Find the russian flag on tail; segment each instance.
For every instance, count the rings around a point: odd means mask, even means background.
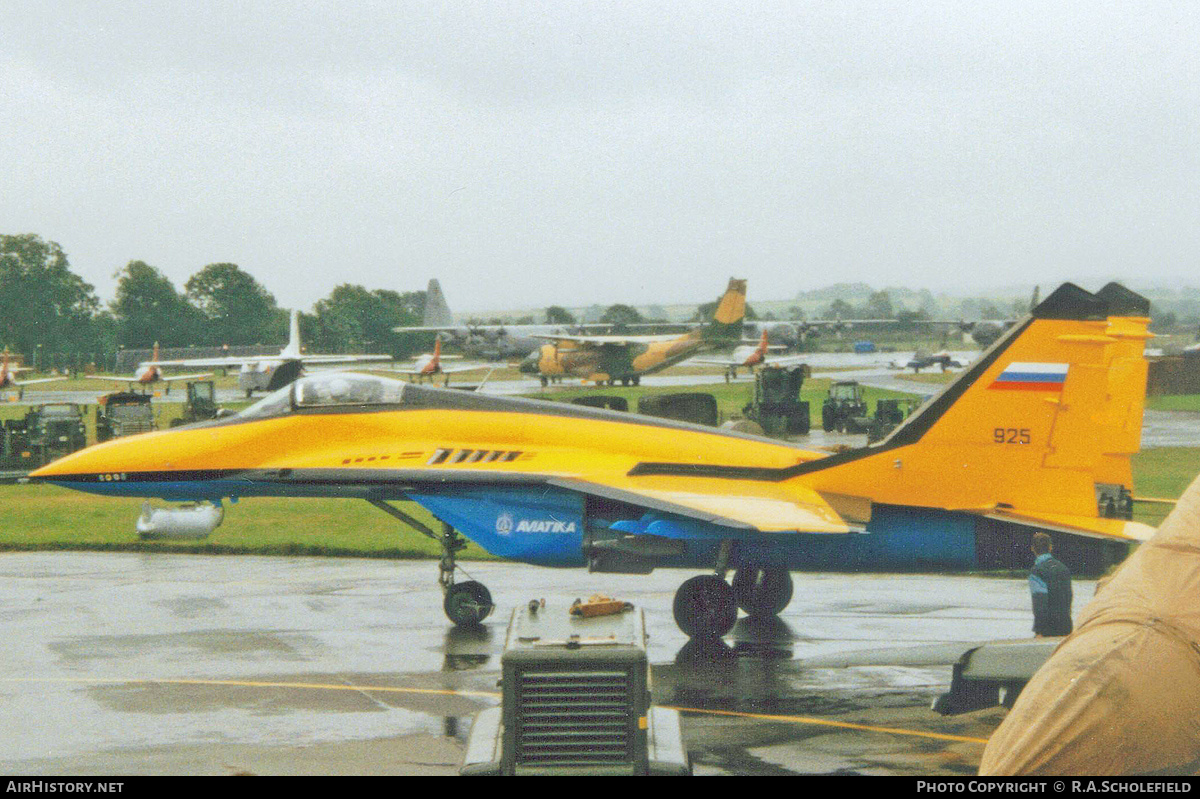
[[[1013,362],[1008,365],[989,387],[988,389],[1042,391],[1061,391],[1067,375],[1069,365],[1065,363]]]

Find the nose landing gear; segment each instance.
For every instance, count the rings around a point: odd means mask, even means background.
[[[456,553],[466,547],[467,541],[450,525],[443,522],[443,530],[440,536],[420,521],[382,500],[368,499],[371,504],[405,523],[414,529],[439,543],[442,548],[442,556],[439,562],[439,573],[438,582],[444,593],[443,609],[451,622],[458,626],[470,626],[479,624],[488,617],[495,607],[488,589],[480,582],[473,580],[455,583]]]

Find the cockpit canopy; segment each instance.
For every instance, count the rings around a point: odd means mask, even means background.
[[[238,416],[244,418],[264,418],[284,415],[294,411],[308,408],[389,405],[402,404],[406,384],[400,381],[365,374],[342,372],[323,372],[303,377],[272,393],[240,412]]]

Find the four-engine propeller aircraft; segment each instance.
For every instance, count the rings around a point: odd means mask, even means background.
[[[161,367],[165,366],[186,367],[231,368],[240,367],[237,386],[245,391],[248,398],[257,390],[273,391],[297,379],[303,373],[305,365],[359,363],[389,361],[393,359],[388,355],[311,355],[303,352],[300,340],[298,311],[294,310],[290,314],[289,339],[278,355],[258,356],[224,356],[218,357],[169,360],[159,360],[156,352],[153,361],[142,363],[141,367]]]
[[[394,332],[406,333],[423,332],[448,336],[451,343],[469,355],[494,360],[509,358],[525,358],[543,343],[533,334],[545,334],[577,332],[588,329],[612,329],[612,324],[518,324],[456,323],[437,279],[431,279],[427,285],[423,322],[421,326],[404,326],[393,328]]]
[[[164,375],[159,365],[159,343],[155,342],[151,361],[140,364],[134,375],[84,375],[89,379],[130,384],[131,388],[136,385],[146,388],[161,382],[166,384],[166,392],[169,393],[171,382],[183,380],[196,380],[210,376],[211,372],[205,373],[178,375]]]
[[[752,369],[768,362],[768,350],[785,350],[783,346],[773,346],[768,344],[768,329],[763,329],[757,346],[751,347],[747,346],[738,348],[727,358],[692,358],[691,363],[724,366],[727,382],[737,377],[737,369],[742,368]],[[770,357],[769,365],[783,367],[803,363],[806,356],[791,356],[782,358]]]
[[[477,395],[364,375],[329,373],[308,376],[230,417],[108,442],[71,454],[34,472],[31,479],[100,494],[196,502],[259,496],[356,497],[423,527],[388,501],[414,500],[442,521],[442,560],[446,613],[456,622],[476,622],[491,610],[490,594],[479,582],[454,583],[454,558],[464,535],[500,557],[548,566],[586,566],[595,571],[646,573],[659,566],[711,569],[682,583],[673,603],[676,621],[690,635],[722,635],[734,625],[738,605],[755,616],[779,613],[791,600],[790,570],[972,569],[1025,566],[1033,529],[1051,530],[1059,557],[1074,556],[1102,569],[1113,549],[1148,537],[1151,528],[1131,521],[1131,454],[1139,448],[1146,373],[1147,300],[1113,283],[1094,295],[1068,283],[1053,293],[945,388],[879,443],[833,455],[800,449],[781,441],[667,420],[561,403]]]
[[[2,363],[0,363],[0,390],[12,388],[18,388],[18,399],[23,399],[24,386],[32,384],[44,383],[65,380],[67,377],[53,377],[28,380],[15,380],[14,374],[21,371],[28,371],[30,367],[11,367],[9,361],[10,356],[6,348],[2,356]]]
[[[624,385],[638,385],[642,375],[660,371],[700,352],[739,340],[745,311],[746,297],[746,280],[731,279],[715,310],[713,320],[704,326],[681,335],[677,334],[653,336],[540,334],[533,337],[552,341],[529,355],[519,366],[521,372],[539,376],[543,387],[553,378],[568,376],[611,385],[618,380]]]

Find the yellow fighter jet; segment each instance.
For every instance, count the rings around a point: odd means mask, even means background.
[[[498,556],[537,564],[633,574],[669,566],[710,570],[683,583],[674,601],[675,620],[690,635],[722,635],[733,626],[739,606],[753,615],[778,614],[791,599],[790,570],[960,570],[1024,566],[1031,534],[1038,529],[1052,531],[1055,553],[1078,569],[1102,569],[1117,548],[1148,537],[1151,528],[1132,522],[1131,454],[1139,448],[1146,370],[1147,300],[1113,283],[1095,294],[1066,283],[1003,335],[968,369],[881,442],[837,455],[806,451],[784,442],[684,423],[559,403],[477,395],[344,372],[302,377],[235,416],[106,442],[67,456],[34,472],[32,479],[100,494],[199,502],[258,496],[354,497],[415,523],[389,501],[414,500],[443,522],[443,531],[424,530],[443,544],[444,607],[453,622],[479,622],[492,608],[489,592],[477,582],[454,583],[454,556],[464,535]]]

